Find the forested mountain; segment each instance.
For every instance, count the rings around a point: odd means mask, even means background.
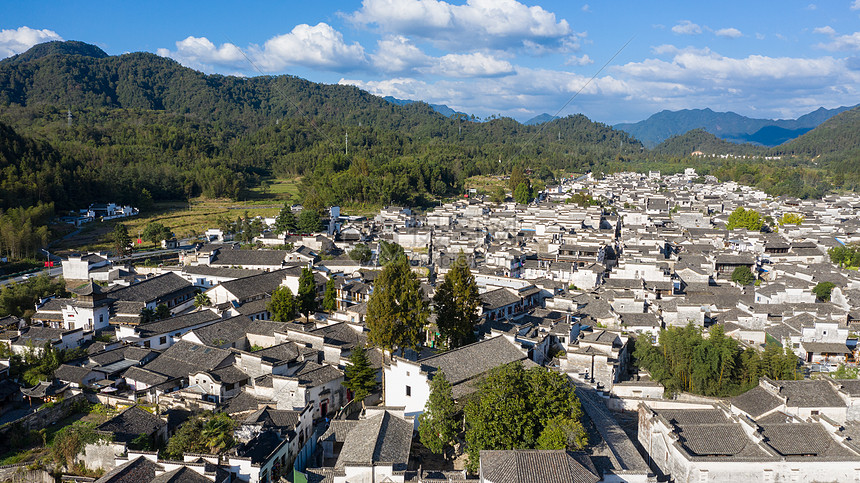
[[[778,120],[749,118],[732,112],[715,112],[708,108],[702,109],[688,109],[676,111],[661,111],[640,122],[616,124],[614,128],[626,131],[641,141],[648,147],[652,147],[673,136],[679,135],[691,130],[700,128],[723,139],[738,143],[750,142],[759,143],[766,146],[775,146],[800,135],[814,128],[831,117],[853,107],[840,107],[833,109],[820,108],[796,119]],[[763,129],[773,127],[778,129]]]
[[[664,141],[654,148],[655,152],[661,153],[673,156],[688,156],[695,151],[700,151],[707,155],[718,155],[725,154],[754,156],[765,154],[766,148],[749,144],[737,144],[721,139],[701,128],[689,131],[681,135],[672,137]]]
[[[449,119],[420,102],[399,106],[351,86],[317,84],[291,76],[264,76],[248,78],[203,74],[148,52],[109,56],[96,47],[78,42],[50,42],[0,62],[0,120],[20,139],[49,147],[53,156],[72,176],[46,176],[37,162],[32,169],[23,166],[23,158],[7,159],[10,174],[3,179],[11,186],[34,186],[25,177],[42,176],[47,180],[26,195],[3,199],[4,206],[33,204],[34,200],[55,201],[58,210],[79,207],[93,201],[115,201],[146,205],[149,199],[183,199],[199,195],[241,198],[246,190],[269,176],[303,175],[305,201],[317,206],[355,202],[420,204],[437,197],[459,193],[467,176],[509,172],[513,165],[578,170],[604,166],[607,161],[629,160],[643,151],[642,145],[625,133],[578,115],[556,120],[541,127],[526,126],[506,117],[480,123]]]

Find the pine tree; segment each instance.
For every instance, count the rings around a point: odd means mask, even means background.
[[[419,432],[421,443],[434,453],[439,454],[443,453],[446,447],[450,446],[457,433],[458,422],[455,418],[456,411],[453,399],[451,386],[443,372],[440,370],[434,374],[430,384],[430,394],[423,413],[419,417]]]
[[[275,232],[279,234],[282,233],[287,233],[294,232],[297,227],[296,219],[289,204],[285,203],[278,216],[275,221]]]
[[[376,282],[368,304],[366,320],[369,331],[369,341],[387,350],[398,348],[409,348],[418,349],[423,341],[422,334],[427,324],[429,313],[429,305],[423,298],[423,291],[416,276],[411,270],[406,257],[400,257],[385,267]]]
[[[330,314],[336,310],[336,295],[335,284],[333,278],[330,278],[326,283],[325,293],[322,305],[323,309]]]
[[[447,347],[452,349],[474,341],[474,327],[479,321],[478,310],[480,303],[478,287],[470,270],[465,256],[461,253],[451,268],[446,274],[443,282],[437,289],[433,300],[435,305],[437,316],[437,324],[442,340]]]
[[[117,224],[114,229],[111,235],[111,238],[116,256],[121,257],[126,255],[131,252],[132,242],[126,226],[122,224]]]
[[[299,280],[299,286],[297,298],[298,309],[300,313],[304,314],[306,319],[309,319],[309,314],[315,312],[317,308],[316,297],[316,285],[313,273],[309,268],[304,267]]]
[[[380,252],[378,258],[379,265],[385,266],[401,257],[405,257],[405,253],[402,247],[398,244],[393,242],[391,243],[384,241],[380,241]]]
[[[353,350],[350,356],[350,364],[346,366],[345,371],[346,380],[344,381],[343,385],[352,391],[354,400],[362,400],[368,396],[376,387],[376,371],[371,366],[364,347],[362,346],[356,346]]]
[[[267,306],[267,309],[272,315],[273,320],[281,322],[289,321],[293,319],[297,311],[297,304],[290,288],[285,286],[281,286],[273,291],[270,301]]]

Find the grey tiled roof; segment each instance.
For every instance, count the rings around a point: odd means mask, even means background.
[[[113,440],[115,441],[128,443],[142,434],[151,435],[167,423],[153,414],[136,406],[132,406],[97,427],[98,430],[113,433]]]
[[[352,465],[369,466],[374,463],[381,463],[392,464],[394,471],[401,471],[406,469],[409,457],[413,428],[413,423],[385,411],[379,414],[358,422],[346,436],[341,452],[334,467],[341,469]]]
[[[787,380],[783,381],[774,381],[779,387],[779,394],[787,398],[786,406],[791,407],[818,408],[841,407],[846,407],[845,401],[838,395],[833,387],[826,380],[802,380],[794,381]]]
[[[172,332],[180,331],[188,327],[220,319],[220,316],[209,310],[203,310],[187,314],[176,316],[138,326],[136,330],[140,335],[140,337],[149,337],[161,334],[168,334]]]
[[[481,450],[480,455],[481,471],[483,478],[494,483],[595,483],[601,480],[594,465],[586,455],[579,455],[563,450]]]
[[[228,360],[233,358],[229,351],[180,340],[152,361],[143,367],[148,370],[174,378],[181,378],[200,371],[208,371],[225,365]]]
[[[479,297],[483,306],[484,310],[491,310],[496,309],[517,303],[522,300],[519,296],[504,288],[501,288],[480,294]]]
[[[823,456],[828,453],[833,456],[837,454],[844,455],[851,455],[851,453],[835,443],[819,423],[782,423],[780,424],[765,424],[761,425],[766,442],[783,456]]]
[[[192,284],[177,274],[172,272],[168,272],[127,287],[115,288],[109,292],[110,297],[119,301],[125,301],[144,302],[149,303],[169,296],[169,295],[193,288]]]
[[[142,456],[140,456],[132,460],[115,468],[98,479],[95,483],[133,483],[148,482],[152,481],[155,477],[156,470],[164,471],[162,466]]]
[[[731,405],[734,406],[748,414],[754,419],[758,419],[761,416],[779,407],[784,402],[760,386],[756,386],[748,391],[731,399]]]
[[[271,427],[293,429],[298,425],[301,412],[292,410],[283,410],[273,409],[266,407],[252,412],[249,416],[244,419],[243,424],[260,424]]]
[[[150,480],[149,483],[212,483],[212,480],[191,469],[186,466],[182,466],[171,471],[163,473]]]
[[[469,380],[496,367],[512,362],[526,359],[526,355],[504,337],[500,336],[468,345],[419,360],[420,364],[434,370],[440,369],[444,372],[447,380],[453,385]]]
[[[287,269],[282,269],[242,278],[221,283],[221,286],[240,301],[257,298],[266,294],[271,294],[274,290],[280,286],[287,276],[300,276],[301,269],[289,268]]]
[[[210,264],[210,265],[231,266],[244,266],[248,265],[257,266],[262,266],[281,267],[289,253],[288,251],[278,250],[249,250],[220,248]]]

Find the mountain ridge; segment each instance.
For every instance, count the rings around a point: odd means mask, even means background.
[[[680,135],[693,129],[701,128],[723,139],[735,142],[752,142],[772,147],[794,138],[814,128],[832,116],[851,109],[858,106],[843,106],[833,109],[819,108],[796,119],[760,119],[747,117],[730,111],[718,112],[709,108],[697,109],[685,109],[676,111],[662,110],[637,123],[615,123],[614,128],[624,130],[643,142],[646,147],[652,148],[671,137]],[[768,126],[778,127],[782,131],[772,130],[759,131]]]

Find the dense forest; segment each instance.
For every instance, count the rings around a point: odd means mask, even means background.
[[[203,74],[148,52],[109,56],[97,47],[79,42],[48,42],[0,63],[0,217],[15,209],[50,205],[57,213],[105,201],[133,204],[145,209],[155,200],[184,200],[195,197],[244,199],[250,189],[271,178],[302,177],[301,199],[312,208],[356,203],[421,205],[460,194],[469,176],[507,174],[515,168],[556,174],[652,169],[676,172],[693,165],[701,172],[758,186],[772,194],[815,198],[834,188],[860,187],[858,109],[845,112],[788,144],[771,149],[726,143],[697,130],[672,139],[651,152],[630,135],[577,114],[535,126],[523,125],[510,118],[493,118],[480,123],[462,116],[444,117],[422,102],[399,106],[351,86],[317,84],[292,76],[235,77]],[[748,155],[747,159],[691,158],[689,153],[696,149]],[[779,160],[762,160],[764,155],[781,155]]]

